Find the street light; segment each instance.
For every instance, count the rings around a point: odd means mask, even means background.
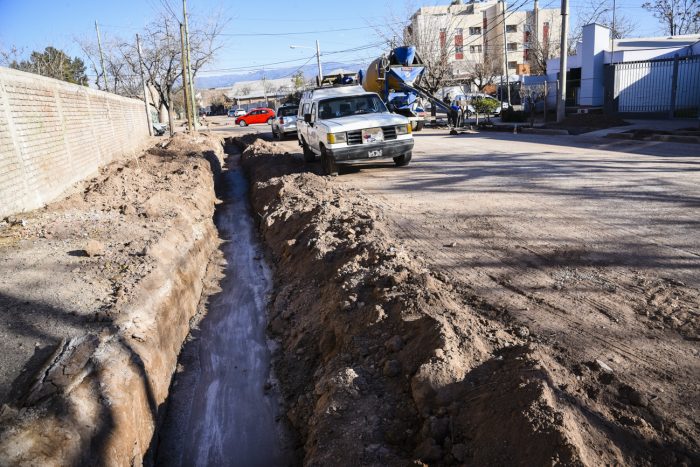
[[[322,74],[322,70],[320,58],[320,51],[319,42],[320,41],[316,40],[316,54],[318,70],[318,84],[320,87],[323,75]],[[313,51],[313,47],[305,46],[293,45],[288,46],[292,49],[299,48],[303,48],[312,49]]]

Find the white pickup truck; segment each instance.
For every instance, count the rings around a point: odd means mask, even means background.
[[[313,162],[318,154],[321,158],[324,174],[338,175],[338,163],[349,163],[355,161],[392,158],[397,166],[409,165],[414,144],[411,125],[406,117],[389,112],[377,94],[365,91],[361,86],[350,85],[315,89],[304,93],[300,103],[297,124],[297,136],[307,162]]]

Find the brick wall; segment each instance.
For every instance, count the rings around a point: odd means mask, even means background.
[[[119,157],[134,154],[142,148],[148,137],[148,130],[143,102],[32,74],[0,67],[0,217],[40,207],[54,199],[75,183],[96,173],[98,168]]]

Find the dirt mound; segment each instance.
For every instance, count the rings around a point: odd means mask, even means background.
[[[548,358],[539,345],[529,340],[527,328],[512,328],[482,315],[458,298],[444,275],[426,269],[421,261],[388,234],[382,209],[360,191],[335,185],[332,180],[306,172],[300,158],[276,153],[273,145],[251,137],[238,141],[244,147],[243,164],[250,177],[253,208],[260,218],[260,228],[276,269],[276,285],[270,308],[270,333],[281,342],[275,368],[284,390],[290,421],[304,439],[303,454],[305,465],[405,465],[427,463],[434,465],[555,465],[625,464],[627,455],[608,439],[605,426],[588,421],[591,416],[570,394],[578,390],[580,378]]]
[[[0,328],[3,338],[0,342],[0,455],[0,465],[121,465],[138,464],[149,447],[159,408],[165,399],[180,347],[189,330],[188,321],[197,308],[205,269],[218,241],[212,219],[215,201],[213,174],[220,169],[223,152],[220,140],[208,137],[188,140],[177,136],[169,145],[156,147],[137,159],[116,162],[103,168],[98,176],[77,186],[72,196],[26,215],[8,227],[0,229],[0,237],[17,239],[9,248],[0,241]]]

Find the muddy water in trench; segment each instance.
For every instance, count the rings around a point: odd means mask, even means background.
[[[221,291],[210,297],[207,314],[180,355],[179,363],[184,370],[177,374],[168,403],[167,413],[158,437],[156,464],[166,466],[282,466],[292,464],[290,438],[284,426],[275,420],[280,419],[279,396],[274,387],[270,388],[270,351],[265,333],[267,296],[271,288],[270,272],[262,258],[247,200],[247,183],[238,165],[238,154],[230,154],[224,171],[219,195],[225,202],[218,207],[215,219],[223,243],[221,247],[226,262],[225,276],[220,283]]]

